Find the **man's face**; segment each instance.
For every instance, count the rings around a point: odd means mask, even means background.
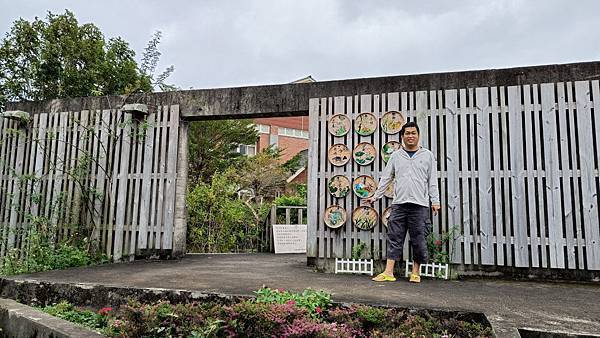
[[[409,127],[405,129],[403,137],[403,141],[407,147],[414,147],[418,145],[419,139],[419,134],[416,128],[414,127]]]

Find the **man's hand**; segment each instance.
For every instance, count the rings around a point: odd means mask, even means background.
[[[432,204],[431,208],[433,213],[433,215],[437,215],[439,211],[441,208],[442,207],[438,204]]]
[[[363,200],[366,204],[371,205],[375,202],[375,198],[373,197],[368,197],[370,198],[363,199]]]

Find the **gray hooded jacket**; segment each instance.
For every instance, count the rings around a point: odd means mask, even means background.
[[[381,176],[378,188],[374,195],[375,200],[381,198],[384,194],[388,185],[393,182],[395,183],[393,204],[412,203],[428,207],[432,204],[440,204],[437,176],[437,165],[436,160],[432,152],[423,148],[421,146],[411,158],[403,148],[402,148],[392,154]]]

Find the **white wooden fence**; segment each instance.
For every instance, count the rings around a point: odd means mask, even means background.
[[[360,231],[351,224],[351,212],[361,201],[351,193],[343,199],[332,198],[327,191],[328,179],[341,173],[351,180],[362,174],[370,174],[377,180],[384,166],[380,156],[369,166],[359,166],[352,161],[343,167],[334,167],[327,161],[327,150],[333,143],[345,143],[351,150],[360,142],[370,142],[379,150],[388,140],[398,140],[399,136],[384,134],[379,126],[375,134],[365,137],[357,135],[353,130],[343,137],[335,137],[327,132],[327,121],[334,114],[346,114],[353,120],[358,113],[373,112],[379,119],[386,111],[397,110],[420,125],[422,145],[432,150],[438,160],[442,212],[433,219],[434,231],[438,233],[456,227],[456,237],[451,245],[453,263],[479,265],[590,270],[600,270],[600,225],[598,209],[600,202],[599,156],[600,144],[600,91],[599,80],[572,82],[408,92],[382,93],[311,99],[309,107],[310,120],[308,256],[316,258],[350,257],[353,246],[363,241],[375,259],[384,259],[386,250],[386,228],[379,222],[372,231]],[[334,204],[344,206],[348,214],[346,224],[335,230],[324,225],[323,216],[325,208]],[[384,197],[374,206],[380,215],[392,201]]]
[[[18,252],[27,245],[28,234],[45,219],[57,242],[84,234],[104,252],[116,260],[133,257],[143,251],[162,251],[185,245],[185,228],[182,242],[179,235],[174,241],[174,230],[178,150],[187,148],[187,129],[180,133],[179,106],[161,106],[141,120],[115,109],[72,112],[39,113],[31,115],[32,121],[27,125],[20,125],[15,121],[0,118],[0,206],[1,256],[12,250]],[[179,177],[185,190],[185,177]]]

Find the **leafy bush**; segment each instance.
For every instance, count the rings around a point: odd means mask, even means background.
[[[174,305],[166,301],[148,305],[132,302],[116,311],[109,309],[102,309],[96,313],[78,309],[65,302],[44,310],[50,313],[98,329],[103,333],[112,337],[386,337],[417,336],[438,337],[443,334],[452,337],[484,337],[492,336],[491,328],[475,323],[471,323],[454,319],[440,319],[429,314],[415,315],[404,309],[379,308],[363,305],[342,306],[331,308],[330,295],[322,291],[307,290],[298,294],[280,290],[264,288],[255,292],[257,296],[256,300],[248,300],[229,305],[224,305],[212,302]]]
[[[63,302],[42,308],[43,311],[49,314],[92,329],[105,329],[108,324],[108,313],[110,312],[109,308],[102,309],[97,313],[87,310],[79,309],[64,300]]]
[[[262,228],[258,225],[265,219],[269,207],[258,208],[257,214],[241,200],[237,198],[236,188],[225,175],[215,174],[210,184],[200,182],[193,187],[187,197],[188,209],[188,250],[192,252],[238,252],[255,251],[259,248]]]
[[[71,267],[84,266],[108,262],[109,260],[107,256],[103,254],[92,254],[86,247],[87,242],[63,242],[53,248],[48,234],[35,231],[31,231],[28,237],[28,242],[27,247],[20,251],[16,249],[10,250],[2,259],[0,269],[0,275],[12,275],[30,273],[49,270],[65,269]]]
[[[306,206],[306,199],[304,196],[296,195],[283,195],[279,197],[278,197],[274,200],[274,204],[278,206]]]

